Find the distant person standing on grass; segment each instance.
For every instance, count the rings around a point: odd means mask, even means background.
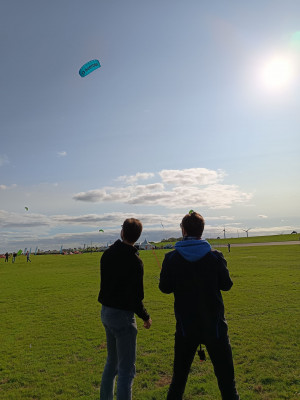
[[[13,252],[12,257],[12,263],[14,263],[17,255],[17,253]]]
[[[116,375],[118,375],[117,388],[117,400],[132,400],[132,386],[135,372],[137,325],[135,318],[135,314],[143,320],[145,329],[150,329],[152,321],[143,304],[144,293],[143,286],[143,264],[134,245],[142,231],[142,225],[139,220],[131,218],[125,220],[122,226],[121,235],[122,241],[118,240],[103,253],[100,264],[101,274],[101,285],[98,300],[102,305],[101,318],[106,332],[107,344],[107,359],[102,377],[100,393],[100,400],[112,400]]]
[[[235,384],[234,371],[231,348],[227,331],[228,329],[224,314],[224,306],[220,290],[228,291],[233,284],[229,275],[226,261],[221,252],[211,249],[210,244],[201,238],[204,229],[205,221],[201,215],[191,210],[189,214],[185,215],[180,225],[182,230],[183,240],[175,244],[175,250],[166,254],[163,263],[160,278],[159,289],[166,294],[174,293],[175,302],[174,307],[175,311],[176,323],[173,375],[167,398],[167,400],[181,400],[184,392],[189,372],[198,346],[204,344],[212,361],[220,390],[223,400],[240,400]],[[200,351],[201,359],[205,358]]]
[[[9,255],[7,251],[5,254],[5,262],[8,262]]]
[[[30,258],[30,254],[28,250],[26,254],[27,260],[27,262],[31,262]]]

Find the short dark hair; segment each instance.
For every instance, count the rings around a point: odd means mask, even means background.
[[[204,229],[205,223],[203,216],[196,212],[191,212],[191,213],[185,215],[182,220],[181,224],[182,228],[184,228],[185,231],[188,236],[193,236],[199,238],[201,238]]]
[[[137,219],[133,218],[129,218],[124,221],[122,226],[123,234],[123,238],[127,241],[131,243],[135,243],[140,236],[142,232],[143,227],[141,222]]]

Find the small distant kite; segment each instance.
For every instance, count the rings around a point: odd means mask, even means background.
[[[104,232],[104,230],[103,229],[99,229],[99,232]]]
[[[190,210],[189,212],[189,216],[190,215],[194,213],[194,210]]]
[[[26,207],[24,207],[26,211],[28,211],[28,207],[24,206]]]
[[[20,256],[22,254],[22,250],[21,249],[17,252],[17,256]]]
[[[99,60],[91,60],[82,66],[79,71],[79,75],[82,77],[84,77],[92,72],[97,69],[101,67]]]

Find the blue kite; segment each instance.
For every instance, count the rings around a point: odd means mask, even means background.
[[[79,75],[82,77],[84,77],[92,72],[97,69],[101,67],[99,60],[91,60],[82,66],[79,71]]]

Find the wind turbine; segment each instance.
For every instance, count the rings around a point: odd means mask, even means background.
[[[226,237],[226,233],[225,226],[223,230],[224,236],[224,240]]]
[[[243,231],[245,231],[247,235],[247,239],[248,237],[248,231],[253,228],[248,228],[247,230],[243,229]]]

